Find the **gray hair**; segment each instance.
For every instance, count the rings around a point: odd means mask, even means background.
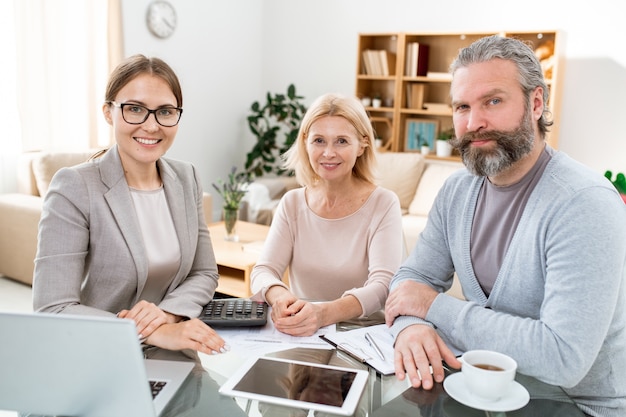
[[[507,60],[513,62],[518,70],[520,85],[527,99],[535,88],[539,87],[543,88],[543,95],[544,107],[542,115],[538,121],[538,128],[543,137],[553,123],[551,119],[551,113],[548,107],[549,91],[543,75],[541,65],[532,48],[522,40],[496,35],[482,38],[461,50],[450,66],[450,73],[454,74],[457,69],[469,66],[470,64],[486,62],[495,59]]]

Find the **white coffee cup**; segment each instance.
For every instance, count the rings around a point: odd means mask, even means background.
[[[498,352],[486,350],[472,350],[464,353],[461,358],[462,366],[461,370],[464,378],[465,384],[469,392],[479,398],[486,401],[496,401],[503,397],[510,388],[515,376],[517,367],[517,362],[509,356]]]

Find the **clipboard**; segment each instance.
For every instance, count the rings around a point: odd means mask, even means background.
[[[318,336],[338,350],[343,352],[362,363],[364,363],[373,368],[380,374],[385,375],[390,375],[395,373],[394,360],[393,336],[386,324],[364,327],[342,332],[329,333]],[[373,347],[370,346],[365,338],[365,333],[369,333],[383,354],[384,360],[379,357]]]

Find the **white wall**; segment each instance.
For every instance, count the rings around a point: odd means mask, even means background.
[[[436,32],[485,31],[562,30],[565,36],[563,77],[563,102],[560,121],[560,149],[602,174],[607,169],[626,173],[626,136],[620,128],[619,118],[626,114],[626,63],[626,29],[619,3],[608,0],[590,2],[564,2],[560,0],[529,0],[519,3],[485,0],[470,2],[458,0],[440,0],[436,2],[405,0],[244,0],[223,1],[170,0],[179,16],[178,29],[169,40],[157,40],[148,33],[145,23],[145,11],[149,0],[123,0],[126,54],[140,52],[165,58],[177,71],[183,84],[185,99],[183,119],[176,144],[170,152],[170,156],[192,161],[200,169],[205,189],[218,177],[224,177],[231,165],[243,166],[244,158],[253,141],[245,120],[250,104],[255,100],[262,100],[266,91],[284,92],[288,84],[294,83],[308,103],[321,94],[331,91],[353,94],[355,86],[357,36],[359,32],[431,31]],[[219,201],[213,209],[219,214]]]
[[[145,22],[146,9],[151,0],[122,0],[125,56],[139,53],[164,59],[177,73],[182,85],[184,110],[176,141],[168,153],[169,157],[191,161],[199,171],[204,189],[214,194],[214,205],[215,217],[219,216],[221,202],[210,184],[220,178],[225,178],[233,165],[243,168],[245,153],[252,144],[245,118],[250,104],[262,95],[262,3],[256,0],[217,1],[171,0],[177,12],[178,23],[176,31],[170,38],[163,40],[150,35]]]

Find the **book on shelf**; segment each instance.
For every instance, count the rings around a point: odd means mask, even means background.
[[[449,112],[451,111],[451,107],[449,104],[445,103],[423,102],[423,108],[429,111],[438,112]]]
[[[372,50],[368,49],[363,51],[362,55],[363,65],[366,75],[383,76],[395,75],[396,58],[396,54],[386,50]]]
[[[364,50],[362,53],[362,57],[364,72],[367,75],[372,75],[373,71],[371,60],[369,54],[370,56],[369,50]]]
[[[396,55],[386,50],[379,50],[379,54],[381,61],[381,65],[382,73],[378,75],[388,76],[396,74],[395,73],[396,59]]]
[[[407,44],[407,48],[405,66],[405,76],[424,76],[427,74],[428,68],[429,46],[418,42],[411,42]]]
[[[421,83],[411,83],[407,85],[407,100],[406,104],[407,108],[416,109],[422,109],[425,97],[426,85]]]
[[[452,80],[452,76],[453,75],[448,72],[442,72],[428,71],[425,75],[429,78],[440,80],[452,81],[450,80]]]

